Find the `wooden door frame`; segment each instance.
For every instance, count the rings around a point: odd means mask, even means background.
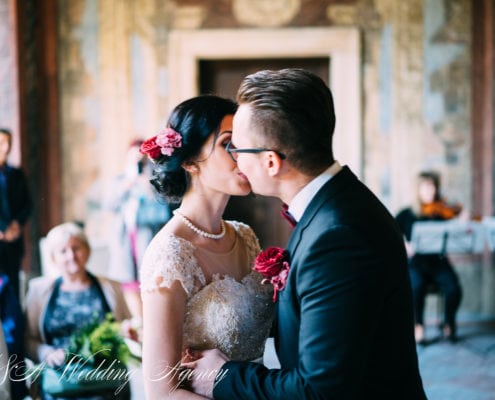
[[[495,14],[493,0],[472,0],[472,131],[472,210],[474,215],[481,216],[493,215],[495,208],[495,194],[494,190],[495,170],[495,162],[494,158],[495,144],[494,138],[495,134],[494,109],[495,93],[495,62],[494,57],[495,35],[495,26],[494,22]]]
[[[27,248],[26,260],[27,270],[35,274],[40,271],[39,248],[39,239],[52,227],[62,221],[61,168],[61,156],[59,124],[59,104],[57,51],[58,41],[57,0],[45,0],[41,2],[34,0],[19,1],[10,0],[13,14],[16,55],[17,82],[16,87],[18,101],[19,117],[18,131],[21,144],[21,164],[26,173],[32,196],[33,209],[26,234]]]

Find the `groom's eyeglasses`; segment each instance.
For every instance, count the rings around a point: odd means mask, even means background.
[[[249,148],[239,149],[234,146],[230,140],[226,145],[225,149],[229,154],[234,161],[237,162],[238,154],[239,153],[250,153],[257,154],[262,152],[271,151],[275,152],[281,159],[285,159],[286,158],[285,154],[275,150],[266,148]]]

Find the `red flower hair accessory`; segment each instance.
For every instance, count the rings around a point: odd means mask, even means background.
[[[147,140],[141,145],[140,149],[141,153],[146,154],[151,160],[155,161],[159,159],[162,155],[168,156],[172,155],[176,148],[182,147],[182,138],[180,134],[173,129],[168,127],[162,131],[155,136]]]
[[[275,302],[277,298],[277,293],[285,288],[290,267],[289,262],[289,254],[285,249],[278,247],[269,247],[268,249],[258,254],[254,262],[254,270],[260,273],[264,278],[261,283],[264,284],[270,283],[273,285],[274,289],[273,301]]]

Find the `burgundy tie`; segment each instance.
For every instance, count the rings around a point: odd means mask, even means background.
[[[296,226],[297,222],[290,212],[288,210],[288,205],[284,204],[283,203],[283,208],[281,211],[281,216],[288,221],[292,228],[293,228]]]

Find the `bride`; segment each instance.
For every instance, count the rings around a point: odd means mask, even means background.
[[[260,250],[257,238],[250,227],[240,222],[223,220],[222,215],[231,195],[247,195],[251,190],[249,183],[226,150],[232,134],[232,119],[237,107],[232,101],[211,95],[203,95],[184,101],[174,109],[164,130],[144,143],[141,149],[155,163],[151,184],[169,202],[181,202],[173,217],[156,235],[146,250],[140,270],[143,305],[143,368],[146,399],[178,398],[190,399],[203,398],[186,390],[189,375],[179,367],[194,350],[218,348],[232,360],[253,360],[262,358],[266,338],[270,329],[273,313],[272,288],[261,284],[262,277],[252,269],[254,259]]]

